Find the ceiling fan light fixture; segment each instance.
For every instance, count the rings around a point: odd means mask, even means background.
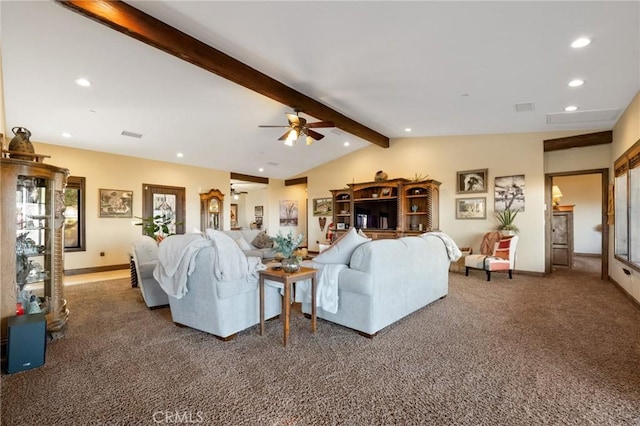
[[[298,139],[299,135],[298,131],[295,129],[291,129],[284,143],[285,145],[289,146],[293,146],[295,141]]]

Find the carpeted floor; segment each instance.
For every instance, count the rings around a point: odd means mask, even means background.
[[[613,285],[599,280],[593,273],[558,271],[548,278],[515,275],[512,281],[499,273],[488,283],[480,270],[469,276],[451,273],[449,296],[381,331],[374,339],[367,339],[350,330],[319,319],[317,334],[310,334],[309,321],[296,309],[293,314],[289,347],[281,346],[281,322],[268,321],[266,336],[259,336],[257,325],[241,333],[234,341],[224,343],[205,333],[173,325],[169,309],[146,310],[138,291],[131,288],[127,279],[71,286],[65,290],[72,313],[66,337],[48,345],[46,365],[33,371],[2,376],[2,425],[176,424],[243,425],[640,425],[640,310]]]

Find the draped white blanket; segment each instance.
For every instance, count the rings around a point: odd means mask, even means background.
[[[170,296],[180,299],[186,294],[188,290],[186,285],[188,276],[192,273],[195,267],[195,258],[198,252],[201,248],[213,245],[212,241],[206,238],[201,233],[194,233],[177,236],[167,237],[159,246],[158,253],[158,264],[154,270],[153,275],[165,292]]]
[[[235,281],[244,278],[250,281],[257,281],[258,277],[258,271],[266,269],[265,265],[263,265],[260,258],[252,256],[247,257],[234,240],[223,232],[210,229],[206,229],[206,235],[213,241],[215,248],[214,273],[217,280],[223,282]]]
[[[447,252],[450,261],[455,261],[459,259],[462,255],[462,254],[455,242],[451,238],[451,237],[446,234],[442,232],[431,232],[423,234],[419,236],[423,238],[427,236],[434,236],[440,238],[444,242]]]
[[[338,309],[338,277],[341,270],[347,268],[347,265],[341,264],[321,264],[310,261],[305,261],[302,265],[320,270],[319,271],[316,278],[317,282],[316,287],[316,306],[321,307],[324,311],[336,314]],[[312,303],[311,286],[311,279],[296,283],[296,302]]]

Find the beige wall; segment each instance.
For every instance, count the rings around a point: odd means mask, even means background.
[[[99,188],[108,189],[133,190],[133,216],[142,216],[142,184],[146,183],[182,187],[186,189],[186,212],[185,229],[189,231],[200,226],[199,193],[208,191],[213,188],[217,188],[227,195],[224,201],[225,226],[229,228],[229,201],[228,192],[230,176],[228,172],[161,162],[39,143],[34,143],[36,152],[52,156],[45,162],[61,167],[69,168],[71,175],[86,177],[86,252],[73,252],[65,254],[65,269],[74,269],[122,264],[128,264],[128,252],[131,241],[141,235],[141,227],[133,225],[139,220],[119,218],[98,218],[98,192]],[[99,252],[106,252],[104,257],[99,256]]]
[[[497,225],[493,216],[494,208],[493,182],[495,177],[525,174],[525,211],[519,214],[516,222],[521,231],[518,252],[517,269],[536,272],[544,272],[544,168],[543,140],[553,138],[579,134],[579,132],[553,132],[545,133],[507,134],[401,139],[392,140],[389,150],[372,146],[309,171],[305,174],[309,179],[309,199],[326,197],[330,195],[329,189],[343,188],[347,183],[372,181],[376,170],[384,170],[392,178],[411,178],[415,173],[428,174],[430,178],[442,182],[440,205],[440,228],[454,239],[461,246],[472,246],[477,253],[483,233],[496,229]],[[466,195],[455,194],[456,171],[489,168],[489,193]],[[487,197],[487,220],[455,220],[455,198],[470,197]],[[310,226],[310,248],[317,248],[315,241],[324,239],[319,227]]]
[[[610,160],[610,182],[613,182],[613,162],[638,140],[640,140],[640,92],[638,92],[622,116],[615,125],[613,131],[613,141],[612,152]],[[621,269],[626,265],[614,259],[614,237],[615,233],[612,225],[610,231],[610,242],[609,276],[622,286],[630,295],[640,302],[640,273],[630,268],[631,274],[627,276]]]
[[[230,229],[230,204],[237,203],[229,196],[230,172],[175,164],[40,143],[34,141],[36,152],[51,156],[46,163],[70,169],[70,175],[86,177],[86,251],[65,253],[65,270],[127,264],[130,243],[142,233],[137,219],[98,218],[98,192],[99,188],[108,189],[133,190],[133,216],[142,216],[142,183],[184,187],[186,194],[186,213],[185,228],[187,232],[200,227],[200,208],[199,193],[208,191],[213,188],[219,189],[225,194],[223,229]],[[295,234],[306,233],[306,185],[285,186],[283,180],[271,179],[267,189],[243,201],[243,220],[253,219],[253,205],[264,205],[264,226],[272,236],[280,231],[286,235],[291,229]],[[297,200],[299,209],[298,227],[279,227],[279,200]],[[98,255],[104,251],[104,258]]]

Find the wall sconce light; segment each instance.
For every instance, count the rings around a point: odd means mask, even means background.
[[[563,195],[560,189],[557,185],[553,185],[552,190],[552,201],[554,206],[558,206],[560,203],[561,199]]]

